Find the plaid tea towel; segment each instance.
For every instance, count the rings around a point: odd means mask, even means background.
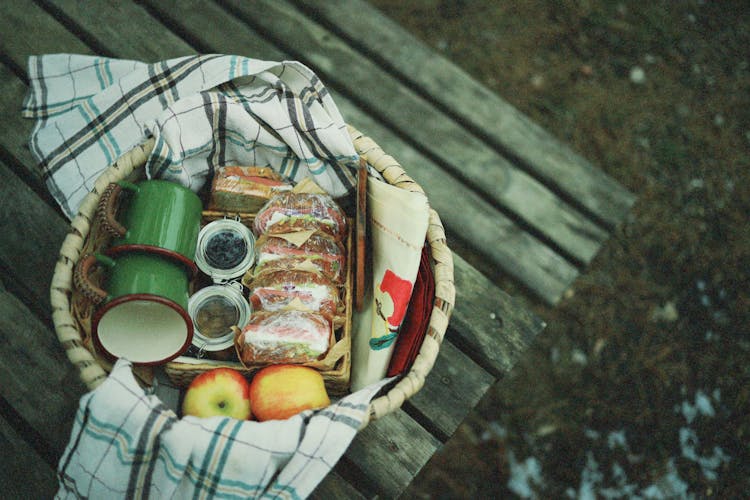
[[[351,192],[355,181],[349,168],[356,166],[357,156],[343,119],[326,88],[311,70],[296,61],[273,62],[232,55],[199,55],[177,58],[150,64],[136,61],[70,54],[31,56],[28,61],[29,89],[22,111],[23,116],[37,120],[30,139],[30,149],[40,165],[47,187],[70,219],[101,172],[124,153],[150,136],[155,136],[156,146],[146,165],[147,176],[175,181],[198,192],[216,168],[227,165],[271,166],[283,175],[298,180],[310,176],[332,195],[339,197]]]
[[[207,418],[185,417],[180,419],[157,398],[144,392],[135,380],[129,362],[120,359],[104,383],[81,399],[69,442],[58,466],[59,488],[56,498],[302,498],[309,495],[342,455],[367,415],[370,400],[386,381],[350,395],[324,409],[314,412],[309,410],[283,421],[252,422],[222,417]]]

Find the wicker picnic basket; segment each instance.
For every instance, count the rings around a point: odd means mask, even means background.
[[[82,202],[77,215],[71,222],[71,230],[63,242],[51,285],[51,302],[53,310],[53,321],[57,335],[69,359],[78,368],[82,381],[92,390],[104,381],[111,366],[93,352],[90,340],[90,311],[81,307],[82,297],[74,285],[74,270],[78,261],[87,251],[100,245],[101,232],[97,231],[95,214],[102,195],[111,182],[141,178],[146,160],[154,145],[152,138],[124,154],[98,178],[93,189]],[[409,371],[383,394],[375,398],[370,405],[369,419],[379,418],[397,409],[423,386],[426,377],[433,367],[451,315],[455,298],[452,255],[447,245],[442,224],[437,213],[431,209],[426,241],[428,246],[435,283],[435,296],[425,337],[417,357]],[[371,139],[350,126],[349,132],[357,151],[364,160],[381,174],[388,183],[408,191],[423,192],[422,188],[408,176],[394,158],[387,154]],[[176,377],[191,377],[207,366],[188,366],[172,362],[166,368],[168,375]],[[337,369],[342,369],[340,363],[329,375],[335,378]]]

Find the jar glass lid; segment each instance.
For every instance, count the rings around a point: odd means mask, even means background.
[[[219,338],[231,331],[231,326],[238,324],[240,312],[236,305],[224,296],[216,296],[210,296],[197,305],[194,319],[195,325],[204,336],[211,338]]]
[[[199,268],[216,282],[221,283],[240,277],[253,265],[255,257],[255,238],[251,230],[241,222],[233,219],[221,219],[208,224],[199,232],[195,260]]]
[[[193,344],[200,349],[208,351],[215,351],[224,349],[233,345],[234,339],[234,333],[231,327],[236,326],[241,329],[247,324],[252,311],[252,307],[235,285],[235,283],[224,285],[214,285],[203,288],[190,297],[188,305],[188,312],[193,320],[194,328]]]

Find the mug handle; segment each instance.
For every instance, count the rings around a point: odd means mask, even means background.
[[[121,238],[126,236],[128,229],[118,222],[115,216],[116,209],[118,205],[121,192],[125,189],[135,192],[138,190],[137,185],[127,182],[122,181],[120,182],[114,182],[109,184],[102,194],[97,208],[96,215],[103,231],[112,236]]]
[[[110,267],[114,266],[114,261],[108,257],[101,255],[88,253],[79,260],[74,269],[73,278],[75,286],[82,294],[86,298],[96,305],[100,304],[109,298],[109,294],[104,290],[92,283],[89,276],[94,265],[100,263]]]

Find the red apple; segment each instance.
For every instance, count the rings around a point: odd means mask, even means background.
[[[252,413],[257,420],[261,421],[288,418],[306,409],[318,409],[328,406],[330,402],[321,373],[311,368],[298,365],[273,365],[264,368],[257,372],[250,383],[250,398],[252,406]]]
[[[251,418],[250,384],[244,376],[236,370],[222,367],[213,369],[202,373],[195,378],[188,387],[182,405],[183,415],[191,415],[199,417],[224,416],[244,420]]]

